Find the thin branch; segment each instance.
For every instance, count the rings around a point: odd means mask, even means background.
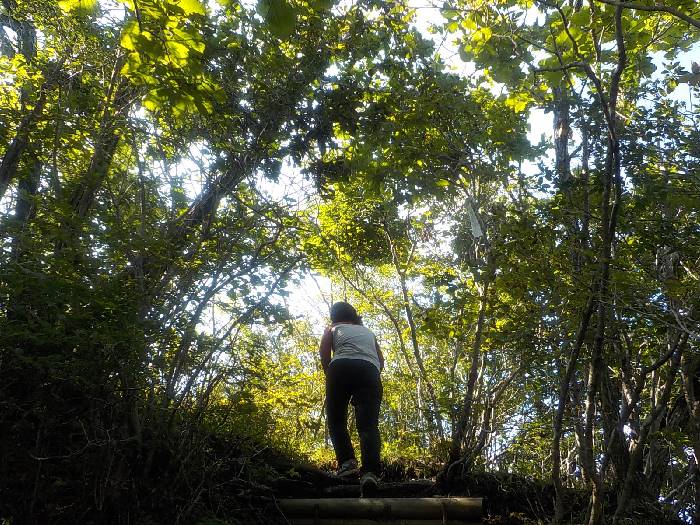
[[[633,2],[626,2],[614,0],[596,0],[598,2],[626,9],[654,12],[664,12],[676,17],[699,29],[700,29],[700,20],[697,20],[675,8],[662,5],[646,5]]]
[[[697,332],[690,329],[681,318],[677,309],[672,307],[670,309],[677,323],[678,328],[679,328],[685,333],[690,336],[695,340],[700,340],[700,333]],[[691,318],[692,314],[692,307],[691,309],[691,313],[686,317]]]
[[[663,502],[668,503],[673,503],[673,496],[678,493],[682,491],[685,487],[695,479],[697,475],[695,472],[692,472],[682,483],[677,486],[664,497],[662,499]]]

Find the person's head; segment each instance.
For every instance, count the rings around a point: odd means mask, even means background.
[[[348,303],[343,301],[335,302],[331,307],[330,312],[331,323],[336,323],[347,322],[360,325],[362,324],[361,316],[358,315],[356,309]]]

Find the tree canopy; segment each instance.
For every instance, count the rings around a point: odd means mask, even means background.
[[[552,512],[533,510],[526,520],[581,523],[700,522],[700,122],[696,108],[700,89],[700,8],[694,0],[452,0],[430,7],[406,1],[260,0],[256,3],[225,0],[3,0],[0,9],[0,480],[2,523],[41,522],[238,523],[233,493],[259,486],[276,475],[265,449],[325,467],[331,464],[318,345],[332,300],[350,300],[377,335],[387,360],[381,421],[386,476],[433,477],[448,487],[471,473],[506,473],[552,484]],[[416,28],[426,10],[434,14],[429,34]],[[530,128],[552,126],[535,142]],[[314,308],[301,304],[308,292]]]

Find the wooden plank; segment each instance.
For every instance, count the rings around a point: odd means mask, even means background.
[[[443,519],[421,520],[402,519],[396,520],[383,520],[361,519],[326,518],[312,519],[314,518],[291,518],[289,522],[292,525],[482,525],[482,521],[442,520]]]
[[[433,480],[412,480],[412,481],[392,483],[380,483],[377,492],[376,497],[399,497],[404,498],[433,496],[435,484]],[[322,489],[319,496],[324,497],[348,498],[355,497],[360,497],[360,489],[359,482],[355,484],[350,484],[329,486]],[[301,493],[297,493],[299,497],[305,497]],[[308,497],[313,497],[313,495],[309,495]]]
[[[482,498],[322,498],[320,499],[289,499],[279,500],[280,508],[286,517],[307,518],[325,518],[391,520],[404,519],[410,520],[443,519],[443,518],[467,521],[479,521],[482,514]]]

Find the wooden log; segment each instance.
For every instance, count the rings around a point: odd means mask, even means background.
[[[475,521],[451,520],[450,519],[443,521],[442,519],[428,520],[406,520],[402,519],[396,520],[374,520],[354,518],[349,519],[337,518],[291,518],[289,522],[292,525],[481,525],[481,520]]]
[[[436,496],[435,491],[435,483],[431,480],[413,480],[413,481],[389,483],[380,483],[378,487],[376,497],[385,498],[399,497],[402,498],[410,498]],[[320,497],[350,498],[356,498],[360,496],[360,488],[359,483],[352,485],[338,485],[323,488],[319,495]],[[303,497],[300,493],[298,497]]]
[[[324,518],[390,520],[402,519],[407,520],[443,520],[447,519],[467,521],[479,521],[482,514],[482,498],[323,498],[321,499],[284,499],[279,501],[280,509],[287,517],[302,518]]]

